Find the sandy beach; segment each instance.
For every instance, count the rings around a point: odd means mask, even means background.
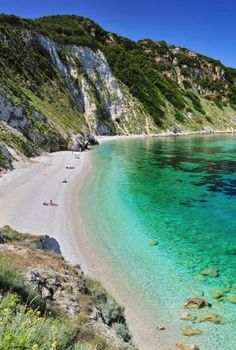
[[[69,197],[82,171],[84,161],[86,153],[58,152],[33,159],[26,165],[11,172],[4,174],[0,179],[0,226],[8,225],[22,232],[28,232],[34,234],[46,234],[53,237],[58,240],[62,253],[66,259],[74,263],[79,262],[85,266],[83,259],[75,245],[71,213],[70,214]],[[54,207],[42,205],[45,202],[49,202],[50,200],[59,205]],[[74,169],[65,169],[69,166]],[[66,179],[67,183],[61,182]]]

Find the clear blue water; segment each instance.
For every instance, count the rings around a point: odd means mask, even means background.
[[[84,213],[88,218],[88,225],[92,227],[93,238],[108,260],[116,276],[133,291],[135,290],[140,301],[152,320],[154,325],[163,323],[173,327],[173,337],[170,341],[170,347],[178,340],[199,344],[202,350],[236,350],[236,306],[232,301],[236,294],[236,136],[227,136],[206,136],[174,138],[153,138],[117,140],[101,145],[93,150],[93,159],[96,171],[90,175],[84,188]],[[223,324],[191,322],[180,320],[186,298],[205,295],[212,303],[212,308],[208,310],[204,309],[195,312],[197,316],[211,312],[219,314],[223,319]],[[191,339],[181,336],[181,326],[202,329],[203,335]],[[210,292],[213,288],[226,288],[225,296],[219,300],[213,299]],[[219,270],[219,276],[214,278],[204,277],[199,273],[206,268]],[[160,243],[154,247],[150,243],[155,239]]]

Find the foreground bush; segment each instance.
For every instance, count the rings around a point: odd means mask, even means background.
[[[20,304],[20,298],[15,294],[8,294],[5,296],[0,296],[0,350],[11,350],[15,349],[20,350],[28,350],[26,349],[39,350],[72,349],[71,345],[77,334],[77,329],[70,324],[65,319],[64,321],[48,317],[43,317],[39,311],[28,308],[24,305]]]

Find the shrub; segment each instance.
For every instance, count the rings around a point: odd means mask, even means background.
[[[184,116],[181,112],[177,111],[175,113],[175,119],[178,121],[183,123],[185,121],[185,117]]]
[[[198,96],[192,92],[188,91],[186,94],[186,97],[190,99],[193,105],[194,109],[198,111],[203,114],[205,114],[205,113],[202,107],[200,100]]]
[[[18,296],[14,294],[8,294],[5,296],[0,296],[0,350],[10,350],[14,349],[21,350],[41,350],[72,349],[71,345],[77,333],[77,328],[74,327],[65,320],[64,321],[48,317],[47,318],[43,317],[39,311],[33,310],[21,304]]]

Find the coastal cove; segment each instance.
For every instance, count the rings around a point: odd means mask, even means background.
[[[236,139],[234,134],[218,136],[191,136],[176,138],[127,137],[106,139],[100,138],[101,144],[92,151],[80,154],[78,159],[70,152],[61,152],[35,159],[30,166],[4,175],[1,179],[0,225],[9,224],[14,228],[24,232],[48,234],[58,240],[63,256],[74,264],[81,264],[83,270],[99,280],[116,299],[125,306],[127,318],[139,349],[157,349],[161,350],[174,349],[177,341],[198,344],[200,349],[215,350],[233,350],[235,322],[234,315],[236,305],[226,300],[236,294],[232,289],[235,270],[233,265],[235,241],[235,182],[234,184]],[[197,322],[190,323],[179,319],[184,311],[183,305],[187,298],[204,296],[212,302],[212,310],[204,309],[197,312],[198,318],[209,312],[219,314],[224,321],[220,324]],[[191,338],[181,335],[182,327],[192,327],[202,330],[204,334]],[[223,286],[227,291],[222,301],[213,299],[209,291]],[[219,277],[210,278],[200,274],[206,267],[219,271]],[[43,201],[51,199],[60,205],[56,208],[46,208],[42,206]],[[167,329],[161,331],[155,328],[161,325]],[[68,184],[61,184],[65,176],[68,180]],[[65,169],[68,165],[76,168],[71,170]],[[199,218],[194,217],[197,208]],[[181,212],[176,212],[178,206]],[[209,222],[209,216],[214,219]]]
[[[13,0],[3,5],[0,18],[0,350],[236,350],[236,62],[232,40],[235,29],[233,15],[236,11],[236,2],[226,6],[226,1],[199,1],[188,5],[175,2],[151,2],[67,1],[62,0],[58,3]]]

